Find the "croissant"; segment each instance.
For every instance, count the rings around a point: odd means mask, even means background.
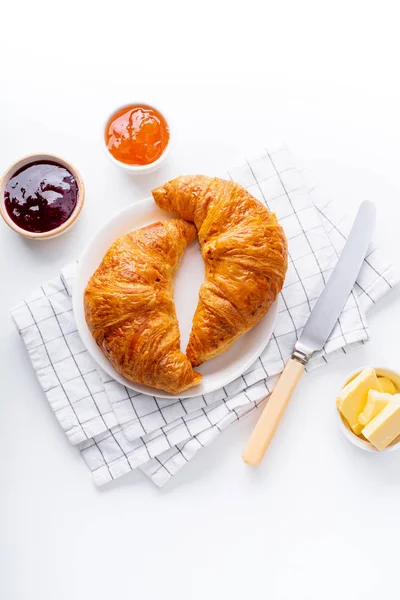
[[[186,247],[194,239],[196,232],[194,225],[179,219],[163,222],[158,222],[120,237],[109,248],[100,265],[90,279],[84,293],[84,305],[87,324],[97,344],[118,372],[131,381],[176,394],[198,384],[201,380],[201,375],[193,370],[189,360],[180,350],[180,336],[173,298],[173,276]]]
[[[196,366],[228,349],[238,338],[258,323],[267,312],[282,288],[287,268],[287,243],[285,235],[274,214],[238,184],[220,179],[199,175],[179,177],[154,190],[152,194],[159,207],[177,212],[183,219],[193,222],[197,228],[206,271],[205,280],[199,291],[199,299],[186,352],[192,365]]]

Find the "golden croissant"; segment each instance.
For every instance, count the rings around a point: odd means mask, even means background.
[[[180,336],[173,298],[173,276],[186,247],[194,239],[196,232],[194,225],[179,219],[156,223],[122,236],[113,243],[105,255],[100,265],[87,284],[84,295],[85,316],[89,328],[98,345],[117,371],[129,380],[176,394],[198,384],[201,380],[201,375],[193,370],[189,360],[180,350]]]
[[[185,220],[193,222],[197,226],[206,271],[205,280],[200,289],[198,305],[193,320],[192,329],[186,353],[192,365],[199,365],[225,351],[241,336],[261,320],[275,300],[283,285],[287,267],[287,243],[284,232],[274,214],[242,187],[234,182],[199,175],[179,177],[152,191],[153,196],[159,207],[175,211]]]

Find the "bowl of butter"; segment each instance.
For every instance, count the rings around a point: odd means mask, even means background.
[[[340,427],[346,438],[359,448],[371,452],[386,452],[400,449],[400,375],[392,370],[384,368],[376,368],[368,366],[358,370],[349,377],[344,384],[336,400]]]

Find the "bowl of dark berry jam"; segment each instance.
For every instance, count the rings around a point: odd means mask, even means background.
[[[28,238],[39,239],[46,239],[59,236],[72,226],[80,213],[84,200],[84,186],[80,175],[72,165],[63,159],[52,155],[44,154],[38,154],[24,157],[12,165],[4,174],[0,182],[0,212],[7,225],[15,231]]]

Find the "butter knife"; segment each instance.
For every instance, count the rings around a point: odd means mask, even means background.
[[[242,456],[245,463],[255,466],[260,463],[269,445],[292,394],[307,364],[313,353],[321,349],[329,337],[338,319],[356,280],[372,238],[376,215],[375,206],[372,202],[366,201],[361,204],[346,243],[335,267],[312,311],[295,346],[292,356],[287,363],[249,439]]]

